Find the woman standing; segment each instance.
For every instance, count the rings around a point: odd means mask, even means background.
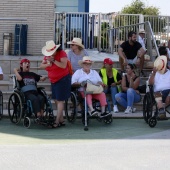
[[[111,94],[111,96],[114,108],[113,106],[113,109],[114,113],[118,113],[119,111],[117,106],[117,102],[115,98],[115,96],[120,90],[120,89],[119,85],[121,84],[121,80],[122,78],[120,74],[117,72],[119,71],[114,68],[113,67],[114,62],[109,58],[105,58],[103,63],[104,65],[102,69],[100,70],[99,74],[102,79],[103,83],[105,87],[104,93],[105,92],[107,94]]]
[[[137,76],[136,75],[134,71],[135,67],[135,65],[133,64],[128,64],[126,68],[126,73],[128,73],[124,75],[122,79],[121,87],[123,92],[116,94],[115,99],[116,97],[117,102],[125,108],[126,108],[125,113],[126,114],[134,112],[137,109],[133,108],[133,104],[139,102],[141,100],[141,96],[138,90],[139,85],[140,81],[140,78]]]
[[[76,70],[81,68],[79,64],[78,65],[78,61],[83,59],[84,56],[88,56],[88,54],[86,50],[84,49],[84,45],[82,44],[82,40],[79,38],[73,38],[73,40],[69,42],[66,43],[71,45],[70,46],[71,50],[68,53],[68,59],[69,59],[71,63],[73,68],[73,72],[77,71]]]
[[[58,45],[55,44],[53,40],[46,42],[46,47],[45,45],[42,49],[42,54],[45,55],[44,59],[42,62],[40,67],[45,69],[48,73],[48,76],[50,80],[51,84],[52,93],[52,97],[54,100],[57,107],[57,114],[56,121],[54,125],[54,127],[60,127],[61,125],[65,125],[64,122],[63,115],[64,105],[64,101],[68,99],[70,97],[71,91],[71,77],[69,73],[69,70],[67,66],[67,54],[60,48],[60,44]]]

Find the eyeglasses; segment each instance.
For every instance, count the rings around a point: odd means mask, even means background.
[[[91,63],[82,63],[85,65],[91,65]]]
[[[74,44],[70,44],[70,46],[77,46]]]

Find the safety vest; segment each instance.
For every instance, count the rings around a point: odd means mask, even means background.
[[[107,69],[103,68],[101,69],[102,79],[103,83],[107,85],[108,81],[106,70]],[[117,83],[117,76],[118,70],[117,70],[113,68],[112,67],[113,79],[114,77],[114,82]],[[118,90],[120,93],[121,90],[120,85],[117,85]]]

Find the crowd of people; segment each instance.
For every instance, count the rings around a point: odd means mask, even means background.
[[[55,102],[57,109],[57,114],[54,126],[55,128],[66,125],[65,124],[63,116],[64,106],[64,101],[70,97],[71,91],[71,85],[80,85],[78,90],[82,98],[86,97],[90,116],[97,115],[102,118],[111,114],[106,108],[108,104],[107,99],[107,95],[110,94],[113,107],[113,113],[118,113],[121,105],[125,109],[124,114],[134,113],[136,109],[133,104],[141,101],[141,95],[139,91],[140,80],[140,76],[146,76],[143,70],[144,62],[144,55],[147,51],[144,45],[143,39],[145,34],[145,30],[139,30],[139,43],[137,40],[137,34],[133,31],[128,32],[128,40],[122,43],[118,49],[120,68],[121,66],[121,73],[114,67],[114,62],[109,58],[105,58],[103,61],[103,66],[98,73],[91,67],[94,62],[85,49],[82,39],[74,37],[72,41],[66,43],[70,45],[70,50],[67,55],[59,44],[55,44],[53,40],[47,41],[45,45],[42,49],[42,53],[44,56],[40,68],[44,69],[48,72],[48,77],[51,83],[52,98]],[[153,70],[149,80],[149,84],[154,86],[155,95],[158,108],[159,118],[166,118],[165,106],[170,103],[170,73],[168,64],[169,58],[167,47],[160,47],[159,50],[160,56],[155,61]],[[43,81],[47,78],[30,71],[30,61],[27,59],[21,59],[19,68],[14,68],[14,72],[22,90],[25,95],[27,100],[32,100],[34,113],[36,113],[37,119],[43,119],[43,113],[44,101],[42,96],[37,93],[37,81]],[[93,84],[103,86],[103,91],[96,94],[86,94],[82,85],[84,81],[89,81]],[[101,114],[93,108],[92,99],[95,99],[99,101],[101,108]],[[72,66],[73,75],[70,75],[68,64],[69,60]],[[3,73],[0,67],[0,79],[3,79]],[[137,67],[139,68],[138,73],[137,72]]]

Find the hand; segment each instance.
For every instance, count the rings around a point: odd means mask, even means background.
[[[116,83],[112,83],[111,86],[114,87],[116,86]]]
[[[127,59],[124,59],[124,61],[123,65],[126,66],[128,64]]]
[[[41,77],[41,80],[44,81],[46,80],[46,77]]]
[[[156,74],[157,70],[155,66],[152,71],[153,71],[153,74]]]
[[[14,72],[20,72],[20,68],[14,68]]]

